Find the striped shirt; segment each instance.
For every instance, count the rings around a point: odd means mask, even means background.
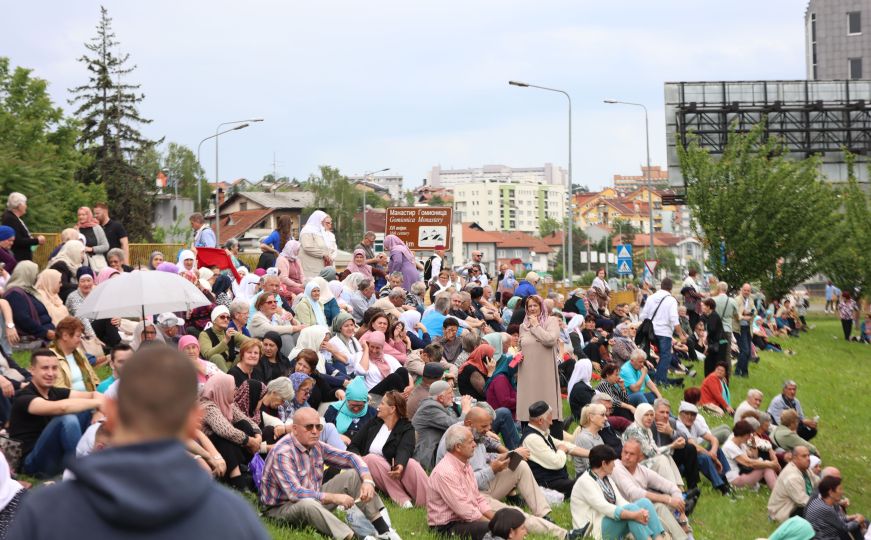
[[[344,469],[354,469],[361,476],[370,472],[360,456],[336,448],[319,441],[311,448],[306,450],[292,434],[281,439],[270,452],[265,462],[260,490],[260,498],[263,505],[270,506],[277,506],[287,502],[296,502],[302,499],[312,498],[321,501],[323,496],[322,487],[324,465],[329,464]]]
[[[834,506],[828,504],[818,495],[809,500],[804,513],[804,517],[812,526],[815,532],[815,539],[824,540],[836,540],[847,537],[848,531],[848,527],[847,523]]]

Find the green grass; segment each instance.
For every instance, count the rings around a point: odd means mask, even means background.
[[[782,339],[782,343],[796,351],[796,356],[762,352],[760,364],[751,364],[749,379],[734,378],[732,384],[733,406],[737,406],[752,386],[764,391],[766,408],[771,398],[779,393],[784,379],[795,379],[798,384],[798,395],[807,416],[820,415],[820,433],[813,441],[822,454],[823,464],[837,466],[842,472],[845,484],[845,494],[850,498],[852,511],[867,514],[871,508],[871,490],[867,486],[870,479],[867,447],[871,440],[871,415],[867,414],[871,406],[871,346],[843,341],[839,320],[833,317],[815,316],[808,320],[817,328],[797,339]],[[691,519],[696,539],[752,539],[768,536],[776,527],[768,521],[766,507],[769,490],[764,486],[755,494],[742,489],[735,498],[724,497],[711,489],[709,481],[702,479],[702,496]],[[383,496],[395,527],[405,539],[433,540],[437,538],[427,527],[425,509],[401,510]],[[312,529],[302,529],[264,518],[264,523],[272,538],[283,540],[306,540],[319,537]],[[556,522],[567,528],[571,523],[569,504],[563,503],[554,509],[553,516]],[[676,406],[682,394],[679,389],[668,389],[664,395]],[[708,423],[713,426],[726,421],[707,416]],[[697,375],[695,385],[701,384],[701,375]]]

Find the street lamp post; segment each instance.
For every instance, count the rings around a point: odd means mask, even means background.
[[[653,188],[650,174],[651,172],[649,137],[649,130],[648,111],[645,105],[638,103],[622,101],[614,99],[605,99],[603,103],[610,104],[620,104],[641,107],[644,111],[645,119],[646,153],[647,167],[645,173],[648,190],[649,214],[649,230],[650,242],[648,256],[649,260],[654,258],[654,234],[653,211],[652,192]]]
[[[572,233],[574,222],[572,204],[571,200],[572,194],[572,126],[571,97],[566,91],[558,89],[536,85],[518,81],[509,81],[509,85],[526,88],[533,88],[560,93],[564,95],[568,101],[568,169],[567,190],[569,198],[569,203],[567,208],[568,226],[568,236],[567,240],[568,254],[568,274],[569,283],[572,283],[573,273],[573,252]]]
[[[255,119],[250,119],[220,123],[216,128],[215,133],[215,180],[216,186],[219,182],[219,131],[222,126],[236,124],[250,125],[252,123],[263,122],[264,118],[253,118]],[[215,227],[216,242],[220,244],[219,236],[220,228],[220,198],[216,197],[215,201],[216,215]]]
[[[198,164],[202,167],[201,160],[200,162],[201,148],[202,144],[206,141],[217,137],[224,134],[228,133],[232,131],[243,129],[249,126],[250,124],[245,123],[223,131],[214,135],[211,135],[201,140],[198,145],[197,154],[197,160]],[[202,187],[201,182],[198,181],[197,190],[197,203],[200,204],[202,192],[201,194]]]
[[[363,234],[367,233],[367,220],[366,199],[367,187],[364,182],[363,191],[363,205],[362,203],[363,215],[362,221],[363,227]],[[380,170],[364,173],[363,177],[365,182],[367,178],[371,178],[375,174],[388,171],[391,169],[389,168],[385,168]]]

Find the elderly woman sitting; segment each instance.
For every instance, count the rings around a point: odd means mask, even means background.
[[[727,365],[724,363],[718,363],[713,372],[708,375],[704,380],[701,386],[701,398],[699,404],[705,409],[717,416],[721,416],[725,413],[732,415],[734,411],[731,405],[730,393],[727,376]]]
[[[674,448],[683,446],[684,440],[679,438],[667,445],[657,446],[652,430],[654,422],[654,409],[650,404],[642,403],[637,406],[635,412],[635,422],[626,429],[622,437],[624,442],[630,439],[636,439],[641,443],[642,451],[646,459],[643,464],[679,486],[684,485],[679,471],[671,455]]]
[[[230,313],[227,307],[220,305],[212,309],[210,317],[212,325],[199,334],[199,343],[202,355],[225,372],[236,362],[239,349],[248,339],[245,335],[229,326],[230,322]]]
[[[305,325],[297,324],[277,324],[273,321],[273,317],[278,311],[277,301],[274,295],[268,294],[262,294],[256,298],[254,306],[256,310],[249,320],[248,327],[252,337],[258,338],[262,338],[269,332],[275,332],[282,336],[282,351],[290,351],[293,347],[293,335],[301,331]]]
[[[369,397],[364,381],[360,376],[351,381],[346,390],[344,400],[334,403],[326,410],[324,417],[327,422],[336,426],[338,432],[345,443],[350,444],[351,440],[360,429],[372,418],[376,416],[376,411],[368,405]]]
[[[586,405],[581,411],[580,416],[580,422],[581,428],[576,433],[573,441],[575,445],[590,450],[597,446],[605,444],[599,433],[604,427],[607,421],[607,411],[605,406],[599,403]],[[573,458],[576,475],[580,476],[585,471],[589,468],[589,457],[583,457],[575,456]]]
[[[797,432],[799,424],[799,420],[798,413],[793,409],[785,409],[781,415],[780,422],[771,435],[771,441],[778,447],[788,452],[792,452],[796,446],[804,446],[810,449],[813,455],[820,456],[817,448],[811,443],[799,436]]]

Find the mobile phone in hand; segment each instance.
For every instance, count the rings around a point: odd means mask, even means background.
[[[514,451],[510,451],[508,454],[509,458],[509,462],[508,467],[511,471],[515,471],[518,466],[523,459],[521,455]]]

